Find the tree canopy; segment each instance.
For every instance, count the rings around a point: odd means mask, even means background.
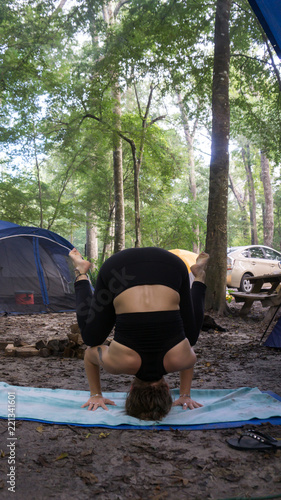
[[[105,255],[104,248],[116,239],[116,222],[124,224],[125,246],[135,246],[137,239],[142,246],[153,245],[169,248],[203,249],[206,242],[212,122],[212,97],[216,1],[172,0],[68,1],[10,0],[0,6],[0,37],[1,49],[0,98],[1,102],[0,135],[2,148],[0,176],[1,218],[22,224],[50,228],[75,241],[84,250],[86,223],[90,218],[98,230],[99,253]],[[254,222],[258,241],[264,243],[265,177],[261,178],[261,154],[268,161],[274,208],[274,228],[271,244],[279,248],[280,178],[280,63],[246,0],[231,2],[229,25],[230,60],[229,64],[230,150],[227,204],[227,245],[251,243]],[[256,202],[254,220],[249,183],[250,171]],[[123,187],[117,196],[116,171],[121,175]],[[245,146],[250,154],[249,170],[245,170]],[[119,142],[119,164],[116,164],[116,137]],[[120,202],[124,206],[124,215],[119,219]]]

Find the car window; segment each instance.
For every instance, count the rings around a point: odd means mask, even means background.
[[[280,254],[272,249],[266,248],[264,248],[264,251],[267,259],[276,260],[280,261],[281,259],[281,254]]]
[[[249,258],[250,258],[251,255],[250,254],[249,250],[243,250],[245,251],[241,252],[244,257]]]
[[[249,250],[251,258],[260,258],[264,259],[265,257],[262,249],[258,247],[252,247],[254,248],[250,248]]]

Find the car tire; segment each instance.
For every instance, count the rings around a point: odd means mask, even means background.
[[[249,281],[249,278],[253,275],[249,273],[245,273],[242,277],[239,290],[244,293],[251,293],[251,292],[253,288],[253,283],[252,285]]]

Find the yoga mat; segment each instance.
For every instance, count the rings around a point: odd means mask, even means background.
[[[126,415],[124,409],[126,393],[110,392],[104,392],[104,395],[115,402],[116,406],[108,406],[109,412],[100,408],[94,412],[80,406],[89,399],[89,391],[84,391],[13,386],[0,381],[0,418],[8,419],[8,401],[15,401],[15,420],[31,420],[48,423],[64,424],[91,427],[131,428],[188,429],[216,428],[220,427],[224,428],[244,425],[249,422],[253,424],[265,422],[271,422],[277,425],[281,425],[281,398],[275,394],[263,393],[257,388],[250,388],[244,387],[232,390],[223,389],[217,390],[199,390],[195,389],[190,392],[192,398],[205,406],[194,410],[184,410],[180,407],[173,407],[167,416],[161,422],[144,421]],[[174,389],[171,391],[173,399],[179,398],[179,390]]]

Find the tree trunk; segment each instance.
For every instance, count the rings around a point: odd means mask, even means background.
[[[225,296],[226,286],[226,272],[227,226],[228,183],[229,161],[229,151],[228,153],[230,123],[229,100],[229,66],[230,58],[229,21],[231,0],[217,0],[215,24],[213,85],[212,92],[212,139],[210,173],[209,200],[207,224],[206,250],[210,255],[210,259],[206,277],[207,290],[206,299],[206,308],[216,310],[223,314],[226,308],[226,300]]]
[[[247,241],[249,234],[249,226],[248,213],[246,205],[247,199],[247,192],[245,188],[243,195],[243,197],[241,194],[235,186],[231,175],[229,174],[230,187],[238,203],[241,212],[242,226],[242,235],[243,241]]]
[[[122,139],[115,131],[113,134],[113,158],[114,180],[115,206],[115,230],[114,253],[117,253],[125,248],[125,214],[124,201],[123,178],[122,146]],[[115,115],[115,126],[116,130],[120,130],[121,126],[121,95],[117,85],[113,91],[116,102],[114,111]]]
[[[138,96],[136,84],[134,85],[135,94],[138,106],[139,114],[142,124],[142,128],[139,147],[137,153],[136,147],[134,141],[130,141],[133,156],[134,164],[134,184],[135,206],[135,235],[136,233],[135,247],[141,247],[141,228],[140,223],[141,219],[140,214],[140,200],[139,177],[140,171],[142,164],[144,152],[145,140],[147,130],[152,124],[166,116],[160,116],[148,122],[148,118],[150,110],[154,88],[152,84],[150,86],[150,90],[148,98],[144,115],[143,114],[141,108],[140,102]]]
[[[112,87],[112,94],[115,101],[114,108],[115,122],[114,124],[116,132],[113,133],[113,160],[114,180],[115,202],[115,230],[114,253],[117,253],[125,248],[125,215],[124,202],[123,179],[122,141],[122,139],[118,133],[121,129],[121,118],[122,114],[121,105],[121,93],[117,80]],[[107,26],[114,24],[118,13],[124,2],[120,1],[114,11],[113,6],[113,2],[110,1],[103,4],[103,17]]]
[[[242,157],[246,172],[249,194],[249,207],[250,213],[251,235],[251,244],[253,245],[258,244],[257,228],[256,211],[256,199],[255,192],[254,181],[251,168],[251,161],[250,148],[248,143],[245,148],[242,148]]]
[[[195,170],[194,151],[194,138],[197,126],[197,119],[195,121],[192,132],[190,132],[189,122],[188,117],[185,111],[184,107],[180,93],[178,93],[177,97],[181,115],[184,131],[186,141],[189,155],[189,186],[193,200],[196,201],[197,195],[197,190]],[[198,254],[199,250],[199,224],[197,223],[193,228],[194,236],[193,247],[193,251]]]
[[[87,213],[86,232],[86,256],[89,261],[91,261],[91,269],[95,269],[98,258],[98,245],[97,232],[97,228],[95,224],[95,215],[91,213]]]
[[[139,179],[139,175],[141,164],[141,160],[137,158],[135,142],[133,141],[130,142],[132,152],[134,168],[134,194],[135,216],[135,248],[139,248],[141,245],[141,237],[140,216],[140,198]]]
[[[38,159],[37,150],[36,140],[35,129],[35,125],[33,122],[33,138],[34,152],[36,169],[37,179],[38,189],[38,193],[40,212],[40,227],[43,228],[43,208],[42,189],[41,182],[40,167]]]
[[[264,227],[264,245],[271,247],[273,243],[274,226],[273,203],[273,199],[272,188],[271,184],[269,163],[268,159],[262,151],[261,153],[261,177],[263,185],[265,202],[264,205],[263,215]]]
[[[114,218],[115,204],[110,204],[109,209],[108,219],[107,226],[105,233],[103,247],[101,261],[102,264],[104,262],[106,258],[112,255],[114,247],[113,243],[114,239]]]
[[[142,128],[140,136],[140,141],[138,149],[137,148],[135,142],[131,139],[123,134],[122,135],[123,139],[127,141],[130,145],[132,153],[133,158],[134,174],[134,188],[135,222],[135,246],[136,248],[141,246],[141,227],[140,223],[141,219],[140,214],[140,196],[139,177],[140,171],[142,164],[144,152],[145,140],[148,127],[152,125],[157,121],[161,120],[166,117],[163,115],[159,116],[148,122],[148,118],[151,105],[154,88],[152,84],[150,86],[150,90],[145,112],[143,116],[140,103],[138,96],[136,85],[134,85],[135,94],[138,106],[140,120],[141,118]]]

